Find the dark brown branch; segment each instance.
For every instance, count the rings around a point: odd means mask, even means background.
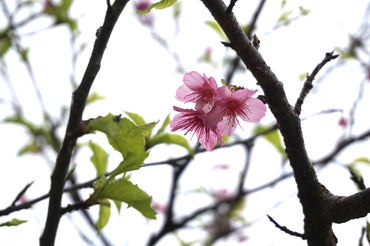
[[[226,7],[223,1],[219,0],[202,0],[229,39],[232,47],[248,69],[249,69],[263,90],[270,109],[276,119],[286,147],[286,152],[294,173],[294,177],[298,187],[298,196],[302,205],[305,218],[305,234],[309,245],[336,245],[337,241],[331,227],[332,222],[325,215],[326,211],[322,208],[327,198],[332,196],[318,181],[315,171],[308,157],[305,147],[299,118],[287,100],[283,85],[267,65],[263,58],[253,46],[248,38],[242,30],[236,19],[232,14],[228,15],[225,14]]]
[[[251,38],[252,37],[252,33],[254,30],[259,17],[265,4],[266,0],[261,0],[256,10],[253,15],[252,19],[249,24],[248,32],[247,33],[247,37]],[[231,67],[226,76],[226,82],[229,83],[230,83],[232,78],[240,63],[240,59],[238,56],[234,58],[231,63]]]
[[[86,70],[80,85],[73,94],[73,96],[69,119],[64,140],[56,161],[55,167],[51,177],[50,195],[48,213],[43,233],[40,238],[40,246],[54,245],[56,234],[61,216],[60,206],[65,180],[74,148],[76,144],[77,137],[70,134],[78,128],[81,122],[83,113],[88,95],[93,82],[100,68],[100,64],[107,44],[114,26],[117,20],[128,1],[129,0],[116,0],[110,9],[108,8],[100,34],[97,38]]]
[[[329,200],[329,204],[330,210],[327,211],[331,213],[330,218],[333,222],[338,223],[343,223],[353,219],[364,217],[369,213],[370,209],[370,187],[353,195],[345,197],[339,196],[334,197]]]
[[[237,1],[238,0],[231,0],[228,7],[227,6],[226,13],[227,15],[231,14],[234,7]]]
[[[325,58],[317,65],[313,71],[307,78],[302,89],[299,97],[296,102],[294,109],[295,113],[296,112],[299,116],[301,112],[301,107],[304,101],[304,100],[310,91],[313,87],[313,81],[318,73],[325,65],[325,64],[334,59],[338,57],[338,55],[333,55],[333,52],[329,52],[331,53],[326,53]]]
[[[290,235],[294,236],[299,237],[304,240],[306,239],[305,235],[300,233],[289,230],[287,227],[283,226],[282,226],[274,220],[271,216],[267,215],[268,219],[278,228],[284,232]]]

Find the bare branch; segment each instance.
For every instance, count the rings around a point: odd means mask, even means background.
[[[333,52],[329,52],[331,53],[326,53],[325,58],[317,65],[313,71],[307,78],[302,89],[299,97],[296,102],[294,109],[295,112],[299,115],[300,115],[301,109],[302,103],[303,105],[304,100],[310,91],[313,87],[313,81],[318,73],[324,66],[325,64],[334,59],[338,57],[338,55],[333,55]]]
[[[267,215],[268,219],[278,228],[284,232],[290,235],[294,236],[299,237],[304,240],[306,239],[305,235],[297,232],[292,231],[286,227],[284,226],[282,226],[275,221],[271,216]]]

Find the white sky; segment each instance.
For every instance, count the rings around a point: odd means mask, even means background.
[[[135,13],[130,2],[118,22],[107,48],[100,71],[92,89],[108,98],[90,106],[85,111],[85,119],[109,113],[120,114],[124,110],[138,113],[148,121],[161,120],[171,111],[173,104],[184,106],[174,100],[176,88],[181,85],[183,74],[176,73],[174,60],[166,51],[151,39],[150,32],[135,21]],[[312,10],[310,15],[292,23],[289,27],[270,32],[280,14],[279,9],[280,1],[268,1],[261,15],[257,33],[261,41],[260,51],[269,65],[284,84],[289,99],[292,105],[299,94],[302,84],[298,78],[299,74],[312,71],[315,65],[323,59],[325,53],[347,44],[348,33],[357,30],[368,1],[316,1],[298,1],[296,4]],[[230,56],[234,52],[227,51],[220,43],[218,35],[202,23],[212,18],[200,1],[184,1],[183,17],[180,24],[180,33],[176,36],[170,10],[154,11],[156,19],[156,29],[160,35],[168,40],[171,49],[177,52],[186,71],[195,70],[215,78],[218,82],[223,78],[225,69],[221,66],[213,67],[196,62],[206,47],[212,46],[215,59],[221,59],[225,53]],[[48,111],[54,116],[59,116],[61,105],[69,106],[71,91],[69,76],[71,71],[69,35],[65,27],[58,27],[21,40],[26,47],[31,47],[30,58]],[[293,238],[274,228],[264,214],[269,214],[279,222],[293,230],[303,232],[301,208],[298,203],[294,181],[288,180],[275,187],[249,197],[244,214],[248,221],[260,220],[245,231],[249,239],[249,245],[305,245],[304,241]],[[3,188],[0,209],[7,207],[24,185],[35,179],[34,184],[27,194],[30,199],[48,193],[50,168],[44,158],[36,156],[16,157],[17,151],[28,139],[22,128],[2,124],[0,130],[3,161],[0,165],[0,184]],[[185,174],[181,188],[184,191],[202,187],[232,188],[244,160],[244,154],[240,155],[241,147],[237,147],[198,155]],[[343,109],[347,114],[358,93],[358,86],[363,74],[356,75],[357,68],[353,65],[334,74],[307,98],[303,106],[302,116],[308,116],[325,109]],[[104,232],[114,245],[144,245],[153,229],[158,227],[162,219],[160,214],[157,221],[146,221],[137,211],[123,208],[119,216],[112,206],[112,218]],[[15,218],[29,220],[18,228],[0,228],[0,245],[37,245],[45,221],[47,202],[41,202],[31,209],[0,218],[0,223]],[[341,114],[319,115],[302,123],[310,158],[315,160],[324,155],[333,148],[343,130],[336,125]],[[80,16],[80,27],[82,34],[77,41],[78,45],[87,42],[87,48],[79,58],[76,69],[76,80],[80,81],[89,57],[96,31],[104,19],[105,1],[88,1],[76,1],[73,11],[73,16]],[[246,185],[251,189],[280,175],[281,169],[279,156],[273,148],[261,139],[257,141]],[[31,83],[25,69],[13,53],[8,58],[9,72],[19,99],[29,120],[41,122],[41,112]],[[169,167],[163,166],[142,169],[134,173],[132,180],[161,204],[166,201],[170,177]],[[320,172],[319,179],[334,193],[340,195],[352,194],[355,189],[344,169],[338,166],[331,166]],[[363,226],[366,222],[362,219],[335,227],[340,245],[351,245],[358,240],[360,233],[359,225]],[[68,218],[63,218],[58,232],[56,245],[81,245],[75,227]],[[85,149],[76,161],[79,180],[84,181],[94,178],[95,172],[89,160],[91,153]],[[162,146],[152,150],[147,162],[163,160],[186,152],[175,147]],[[176,208],[179,212],[189,211],[209,201],[196,194],[181,197]],[[241,23],[248,23],[256,1],[239,1],[236,6],[237,16]],[[250,88],[257,88],[253,79],[239,73],[232,82]],[[79,216],[74,212],[73,217],[78,228],[87,232],[91,240],[99,242]],[[340,162],[346,163],[365,153],[363,149],[351,149],[350,153],[341,156]],[[233,164],[229,171],[211,171],[214,164]],[[4,103],[0,105],[2,118],[11,114],[10,103]],[[4,83],[0,83],[0,98],[9,100],[9,93]],[[242,124],[244,130],[237,132],[243,137],[249,136],[253,124]],[[117,154],[110,150],[110,170],[119,160]],[[196,239],[198,235],[191,230],[179,232],[187,238]],[[50,20],[44,19],[28,28],[33,31]],[[358,115],[365,114],[368,101],[358,108]],[[173,238],[167,238],[158,245],[174,245]],[[293,1],[288,1],[287,9],[295,9],[294,15],[298,13]],[[272,122],[271,112],[260,123],[267,124]],[[365,85],[363,98],[368,100],[368,89]],[[229,241],[221,241],[216,245],[231,245]],[[358,125],[359,133],[368,125]],[[101,136],[93,136],[94,139],[105,141]],[[79,143],[87,142],[88,137],[83,137]],[[96,215],[96,208],[91,208],[92,215]],[[86,196],[92,191],[83,191]],[[55,157],[50,154],[51,162]],[[4,25],[1,17],[0,26]],[[282,204],[274,208],[282,200]]]

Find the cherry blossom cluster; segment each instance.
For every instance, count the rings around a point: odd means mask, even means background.
[[[195,103],[194,109],[185,109],[174,106],[173,109],[179,113],[173,117],[170,125],[172,131],[182,130],[186,130],[186,133],[191,132],[197,135],[198,140],[207,151],[211,151],[216,145],[219,139],[220,146],[224,146],[223,136],[230,136],[239,124],[238,118],[248,122],[257,122],[265,115],[266,107],[261,100],[252,97],[257,91],[234,86],[225,85],[218,87],[214,78],[192,71],[185,74],[183,80],[184,84],[177,88],[176,97],[179,101]]]

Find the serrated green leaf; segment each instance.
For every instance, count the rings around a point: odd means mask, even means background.
[[[5,226],[17,226],[19,225],[28,222],[25,220],[19,220],[14,218],[14,219],[11,220],[7,222],[0,224],[0,227]]]
[[[151,206],[151,197],[150,197],[136,185],[132,184],[131,182],[124,178],[120,178],[120,179],[108,181],[98,194],[98,198],[103,199],[111,199],[121,201],[126,203],[129,207],[133,207],[143,215],[148,218],[152,219],[156,219],[156,214],[155,210]]]
[[[137,125],[142,125],[146,124],[145,120],[139,115],[135,113],[125,111],[125,114],[129,116],[132,121]]]
[[[104,174],[107,170],[108,159],[108,155],[103,148],[101,148],[98,144],[94,143],[91,141],[89,141],[88,145],[92,151],[94,153],[93,154],[90,159],[94,166],[96,170],[96,176],[99,177],[99,176]]]
[[[185,148],[193,158],[194,154],[194,153],[187,140],[187,139],[180,135],[170,133],[167,133],[163,134],[157,135],[149,140],[147,144],[150,148],[154,147],[155,145],[162,144],[173,144],[178,145]]]
[[[138,127],[141,131],[144,137],[149,137],[151,134],[154,128],[158,122],[157,120],[157,122],[153,122],[142,125],[139,125]]]
[[[99,208],[99,212],[98,219],[96,225],[96,227],[99,233],[105,226],[106,226],[110,218],[111,212],[111,208],[108,206],[104,205],[100,205]],[[108,200],[107,201],[108,203]]]
[[[106,134],[109,142],[115,150],[119,151],[125,159],[129,153],[134,154],[141,156],[145,154],[145,140],[143,136],[142,131],[132,122],[126,118],[120,119],[116,117],[111,114],[106,115],[108,116],[98,118],[90,121],[89,124],[91,130],[100,131]]]
[[[105,97],[100,95],[96,92],[91,92],[93,93],[90,93],[87,99],[86,104],[90,104],[99,100],[101,100],[105,99]]]
[[[263,136],[269,143],[273,145],[278,152],[282,155],[284,159],[286,159],[286,155],[285,150],[282,144],[282,142],[279,131],[277,129],[264,134]],[[267,126],[257,125],[254,130],[253,129],[254,134],[260,134],[265,132],[272,128],[270,127],[272,126]]]
[[[175,4],[177,0],[161,0],[161,1],[151,4],[147,10],[142,11],[138,10],[137,13],[142,14],[146,14],[150,12],[153,8],[158,9],[164,9],[170,7],[174,4]]]
[[[222,40],[227,41],[228,39],[222,28],[220,26],[216,21],[207,21],[204,23],[213,29],[217,33],[218,33]]]
[[[109,179],[113,179],[116,176],[122,173],[130,171],[139,169],[142,164],[143,164],[145,159],[147,158],[149,154],[147,153],[142,153],[141,155],[129,153],[126,157],[112,173],[109,178]]]

